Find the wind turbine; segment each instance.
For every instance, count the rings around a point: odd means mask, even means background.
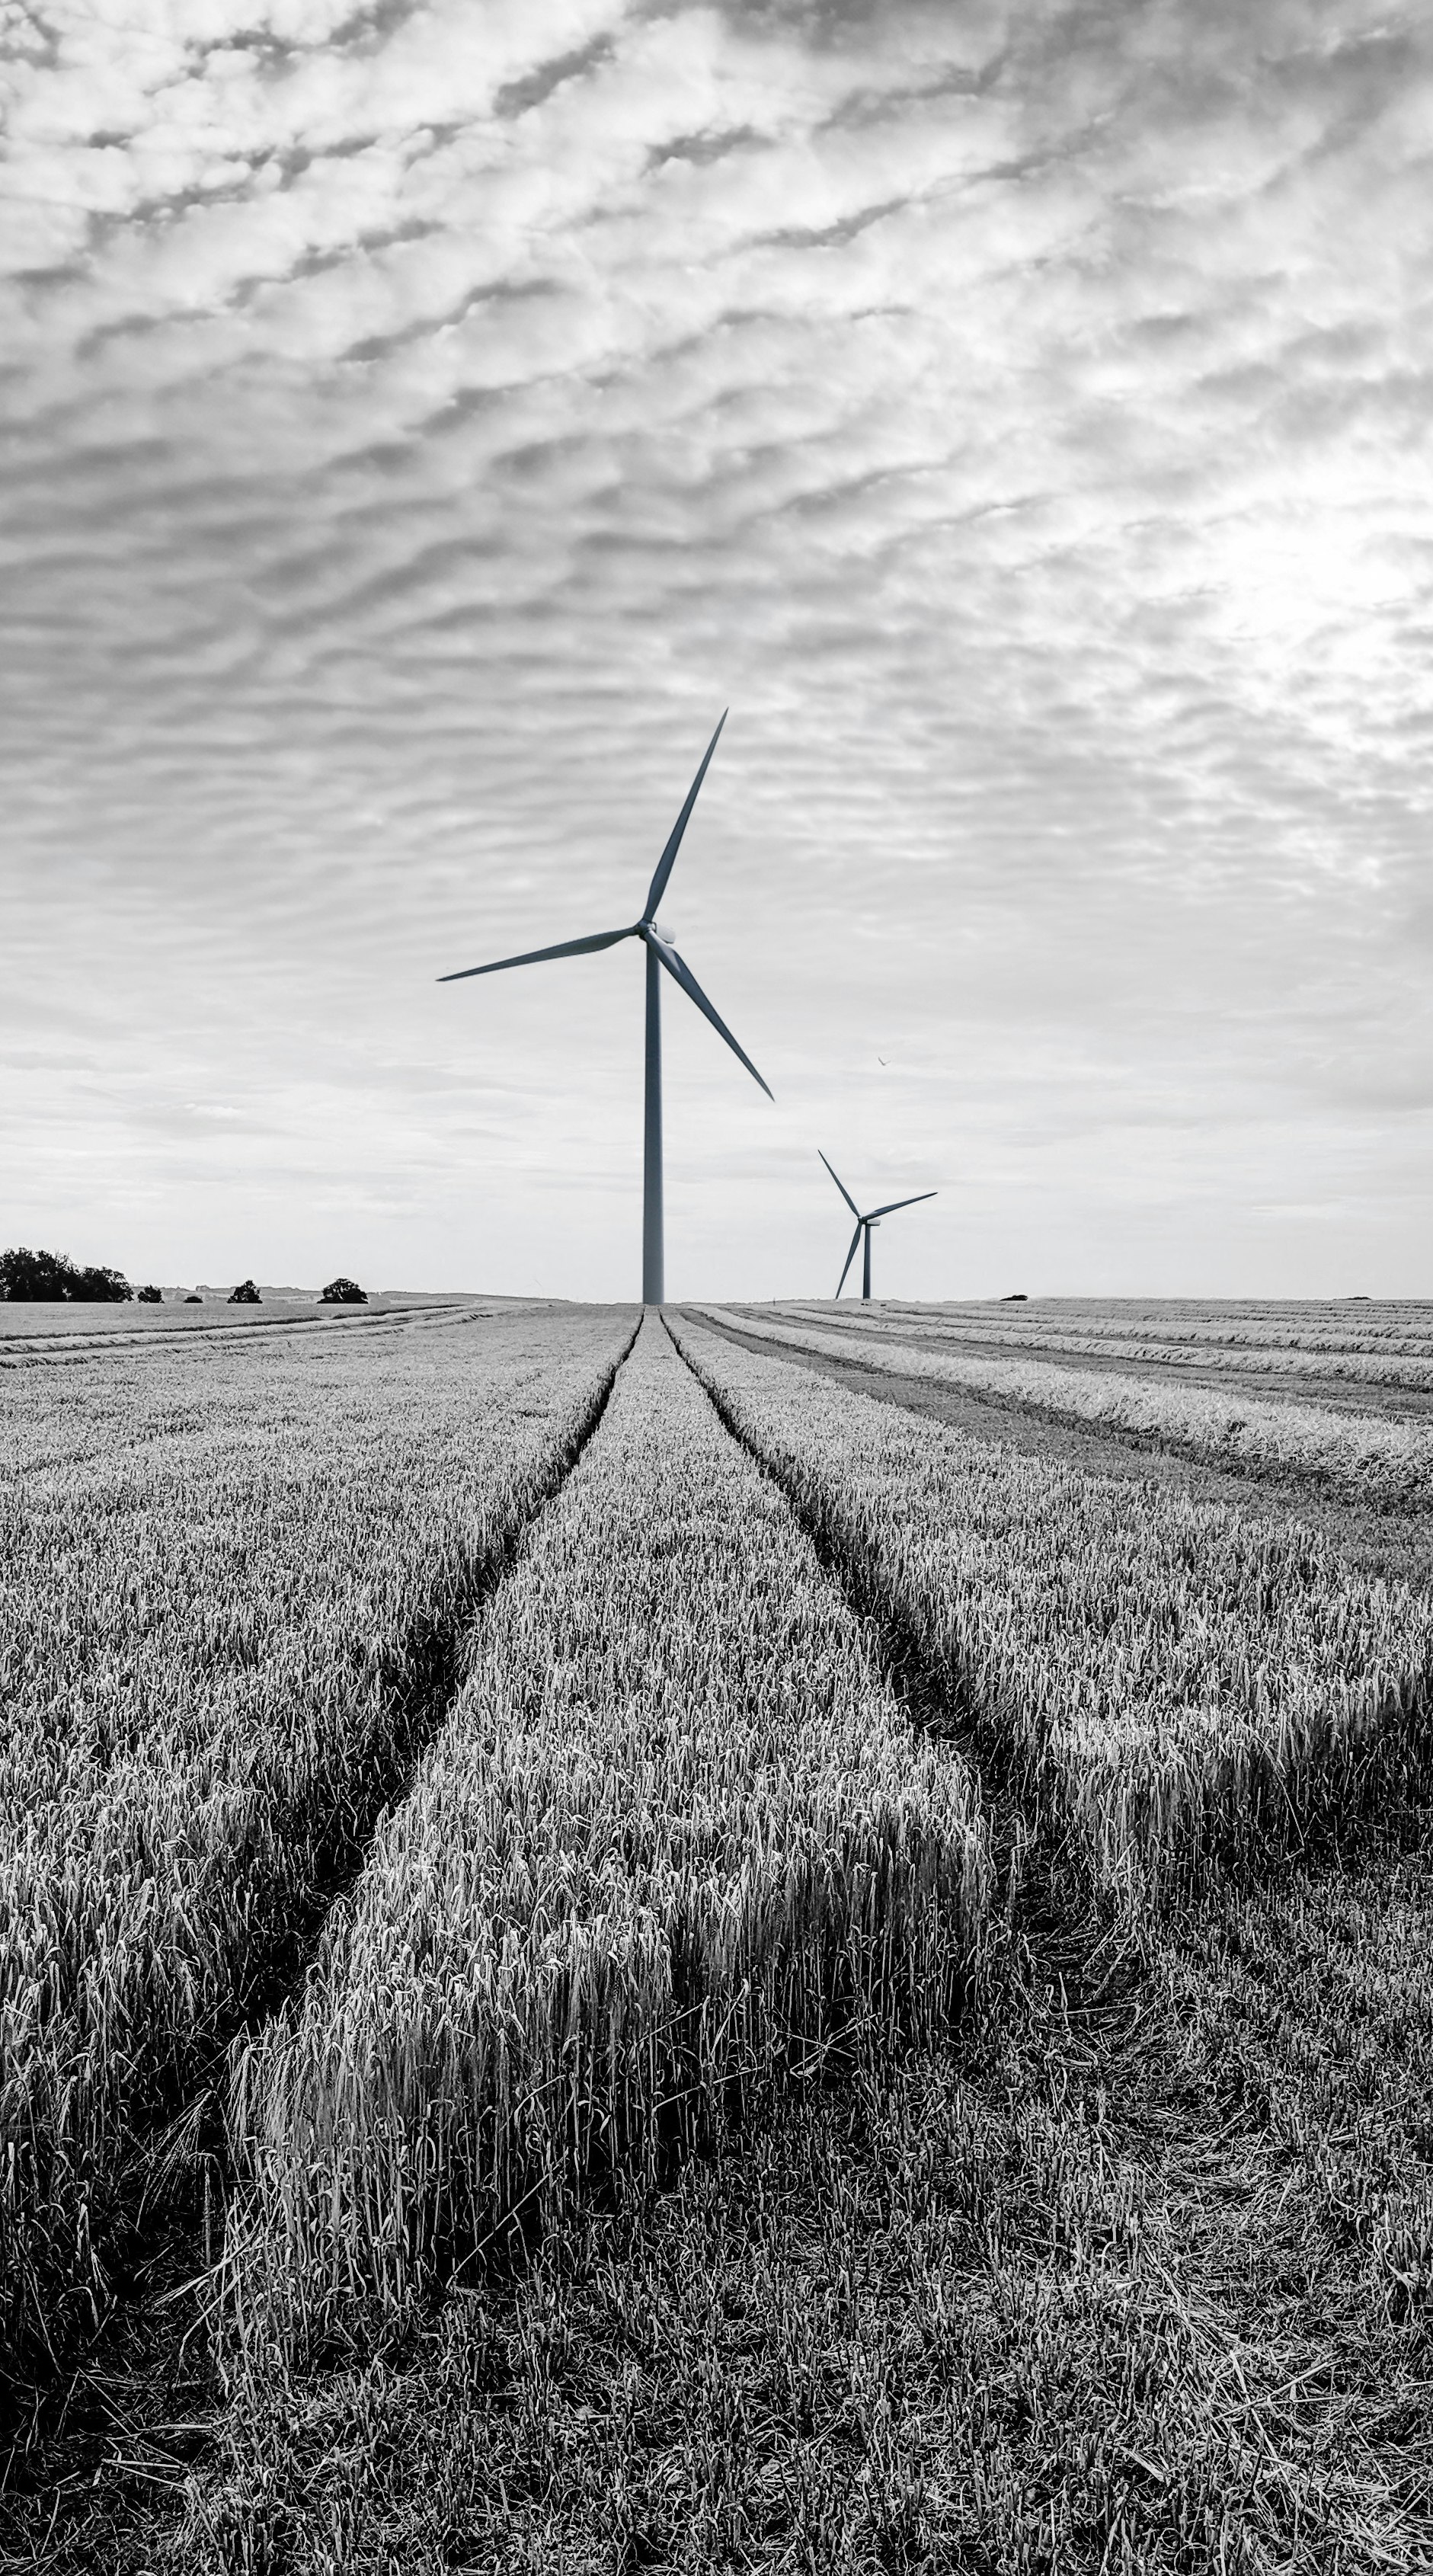
[[[937,1195],[936,1191],[918,1194],[904,1201],[889,1203],[867,1214],[862,1214],[823,1153],[818,1150],[822,1161],[857,1221],[836,1293],[838,1299],[859,1243],[863,1243],[863,1301],[871,1300],[871,1231],[884,1216]]]
[[[661,1304],[664,1296],[664,1242],[661,1073],[661,970],[665,970],[709,1021],[770,1099],[769,1086],[726,1026],[655,917],[672,872],[685,831],[729,710],[724,711],[653,874],[642,916],[635,924],[600,934],[579,938],[444,976],[438,982],[455,981],[543,961],[604,950],[631,936],[642,941],[646,950],[644,1166],[642,1297],[644,1304]]]

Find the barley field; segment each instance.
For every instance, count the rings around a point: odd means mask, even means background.
[[[1421,1369],[1433,1370],[1433,1308],[583,1307],[479,1299],[396,1299],[339,1321],[301,1308],[63,1321],[18,1310],[2,1336],[0,1747],[0,2565],[228,2571],[880,2569],[1433,2570],[1433,1913],[1427,1874],[1433,1614]]]

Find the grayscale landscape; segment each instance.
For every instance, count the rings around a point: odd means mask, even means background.
[[[1422,2565],[1428,2549],[1429,1730],[1431,1425],[1400,1410],[1405,1377],[1433,1364],[1433,1305],[597,1306],[397,1301],[337,1324],[300,1311],[173,1336],[31,1330],[0,1356],[14,1455],[7,1547],[5,2359],[31,2410],[4,2524],[18,2565],[328,2568],[337,2531],[355,2567],[1094,2566],[1113,2543],[1138,2567]]]
[[[1395,0],[18,0],[0,25],[0,2441],[0,2576],[1433,2576],[1433,906],[1428,898],[1433,597],[1433,19]]]

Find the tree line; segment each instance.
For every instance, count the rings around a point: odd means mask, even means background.
[[[151,1283],[135,1289],[118,1269],[104,1265],[77,1265],[67,1254],[13,1247],[0,1254],[0,1299],[31,1302],[162,1303],[162,1290]],[[351,1278],[340,1275],[321,1290],[320,1303],[366,1304],[368,1295]],[[230,1294],[227,1303],[253,1304],[262,1302],[260,1291],[251,1278],[240,1283]]]

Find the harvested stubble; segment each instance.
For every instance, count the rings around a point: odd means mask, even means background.
[[[977,1792],[958,1755],[915,1734],[880,1671],[868,1639],[769,1482],[740,1450],[653,1318],[647,1322],[597,1434],[479,1625],[466,1685],[404,1804],[384,1823],[352,1901],[331,1924],[303,2000],[237,2055],[234,2120],[237,2161],[251,2179],[246,2209],[231,2224],[227,2264],[243,2347],[261,2363],[401,2312],[438,2270],[474,2255],[513,2212],[554,2210],[571,2184],[615,2170],[648,2175],[673,2143],[717,2122],[746,2081],[813,2067],[830,2041],[925,2036],[950,2016],[982,1939],[990,1863]]]
[[[1234,1866],[1338,1824],[1381,1793],[1427,1782],[1428,1704],[1433,1681],[1433,1603],[1351,1569],[1319,1534],[1153,1488],[1142,1494],[901,1411],[686,1325],[678,1339],[739,1433],[935,1670],[993,1758],[1012,1767],[1018,1789],[1072,1836],[1100,1885],[1133,1909],[1187,1891],[1206,1855]]]
[[[713,1307],[699,1310],[781,1347],[825,1357],[835,1356],[874,1372],[971,1390],[1063,1421],[1093,1424],[1204,1462],[1259,1472],[1316,1477],[1332,1491],[1389,1509],[1433,1501],[1433,1429],[1369,1414],[1335,1411],[1297,1400],[1269,1400],[1211,1388],[1120,1375],[1118,1370],[1073,1370],[1033,1357],[991,1357],[948,1347],[928,1349],[845,1326],[792,1325]]]
[[[633,1328],[612,1312],[589,1319],[528,1319],[278,1353],[259,1343],[69,1371],[62,1403],[14,1381],[19,1472],[0,1491],[0,1682],[6,1705],[0,1797],[0,2370],[22,2377],[63,2345],[104,2289],[104,2238],[143,2125],[175,2110],[204,2077],[347,1836],[399,1779],[415,1693],[481,1568],[507,1545],[580,1446]]]

